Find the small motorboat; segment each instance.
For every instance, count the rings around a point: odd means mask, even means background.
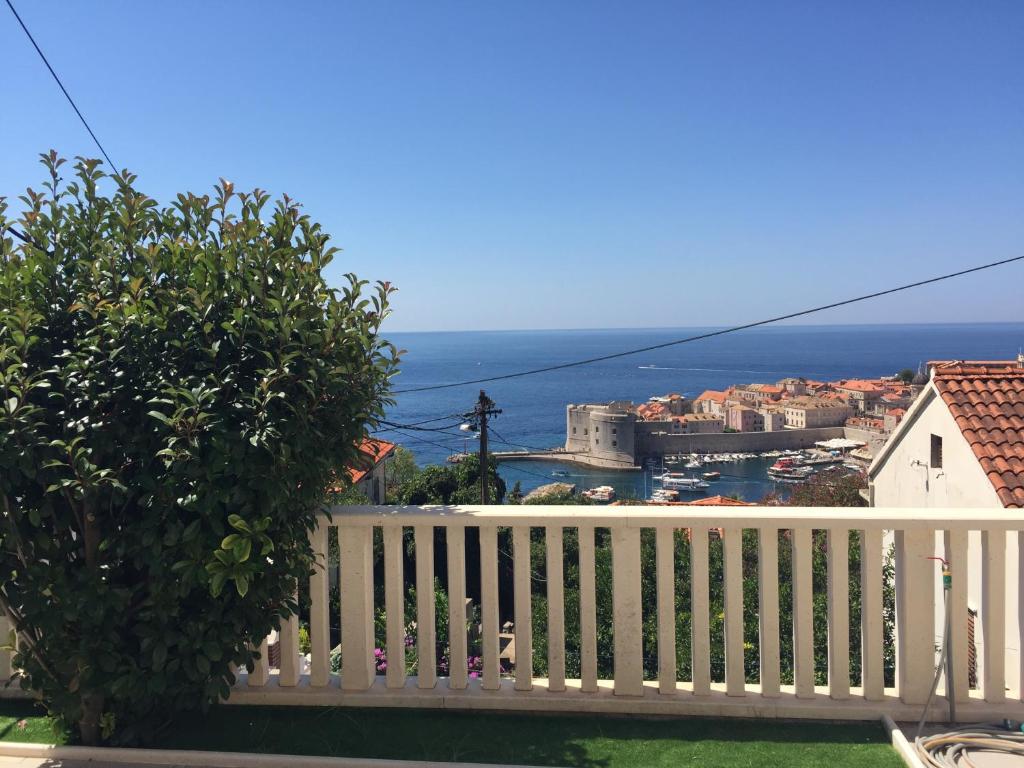
[[[659,477],[663,488],[670,489],[675,489],[683,491],[692,491],[704,489],[710,487],[708,483],[698,478],[690,477],[680,473],[665,473]]]
[[[703,479],[710,481],[717,480],[721,477],[721,473],[717,471],[710,471],[702,473]]]

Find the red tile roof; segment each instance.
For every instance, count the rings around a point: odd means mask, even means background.
[[[877,382],[866,380],[846,380],[835,383],[837,387],[854,391],[858,391],[874,393],[884,391],[884,387]]]
[[[933,382],[993,485],[1001,502],[1008,508],[1024,508],[1024,368],[1011,361],[950,361],[930,364],[933,368]]]
[[[701,395],[696,398],[696,402],[708,400],[720,403],[724,402],[727,393],[721,391],[707,390],[702,393]]]
[[[613,502],[610,506],[640,505],[653,506],[756,506],[752,503],[743,501],[719,495],[700,498],[692,501],[636,501],[630,500]]]
[[[719,495],[715,495],[683,503],[692,506],[754,506],[754,504],[729,497]]]
[[[358,467],[347,467],[346,471],[352,484],[358,483],[378,464],[390,455],[395,450],[396,445],[387,441],[372,439],[363,439],[359,446],[361,455]]]

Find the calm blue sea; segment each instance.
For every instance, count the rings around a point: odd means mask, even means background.
[[[788,376],[830,379],[886,375],[931,359],[1010,359],[1024,343],[1024,323],[1004,324],[829,326],[780,326],[752,330],[601,363],[482,385],[503,412],[493,423],[493,449],[553,447],[564,443],[566,404],[626,399],[637,401],[672,391],[695,396],[705,389],[722,389],[734,383],[769,382]],[[504,374],[661,343],[713,329],[678,328],[664,329],[444,332],[388,334],[389,340],[406,350],[395,390]],[[641,493],[651,482],[643,473],[612,473],[538,462],[509,462],[500,467],[509,487],[518,479],[525,491],[547,482],[568,480],[584,487],[608,483],[621,492]],[[406,424],[470,410],[481,386],[465,387],[399,395],[388,420]],[[441,463],[448,455],[476,444],[454,433],[381,433],[413,451],[419,464]],[[765,461],[721,466],[723,477],[710,491],[756,500],[774,487],[764,477]],[[571,478],[552,476],[554,471],[569,471]]]

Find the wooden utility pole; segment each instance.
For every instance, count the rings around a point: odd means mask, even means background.
[[[500,414],[501,410],[494,407],[495,403],[481,389],[478,401],[471,414],[466,414],[472,418],[480,433],[479,461],[481,492],[481,503],[485,505],[489,503],[488,482],[488,438],[487,423],[488,417]]]

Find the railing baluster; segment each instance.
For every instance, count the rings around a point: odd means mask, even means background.
[[[376,673],[373,651],[374,646],[373,595],[373,528],[369,525],[340,525],[339,529],[341,618],[342,661],[341,686],[344,690],[360,691],[369,689],[373,683]]]
[[[467,687],[467,669],[466,660],[468,656],[467,642],[466,593],[465,543],[466,533],[465,528],[458,526],[449,526],[446,530],[448,578],[449,618],[449,689],[463,689]]]
[[[405,611],[403,549],[403,528],[398,526],[384,526],[383,531],[385,594],[386,640],[386,687],[391,688],[403,688],[406,680]]]
[[[545,527],[548,616],[548,691],[559,692],[565,690],[565,641],[564,618],[564,589],[563,528],[559,525]]]
[[[656,531],[656,578],[657,600],[659,690],[663,694],[675,694],[677,690],[676,644],[675,619],[674,528],[662,527]]]
[[[514,606],[515,668],[515,690],[532,690],[532,636],[530,528],[516,525],[513,529],[514,589]]]
[[[771,527],[761,527],[759,531],[758,561],[759,591],[759,619],[760,677],[761,695],[767,697],[780,697],[779,589],[778,556],[778,529]]]
[[[278,683],[280,687],[295,687],[298,683],[300,674],[299,655],[299,617],[293,613],[288,618],[281,621],[280,628],[280,661]],[[297,592],[293,597],[297,604],[298,598]]]
[[[693,693],[697,695],[710,695],[710,636],[709,593],[709,533],[706,527],[690,528],[691,562],[691,602],[692,608],[691,625],[692,683]]]
[[[499,613],[497,527],[490,525],[479,527],[481,574],[481,624],[483,660],[482,688],[486,690],[497,690],[500,686],[499,633]]]
[[[612,528],[612,559],[614,650],[614,694],[619,695],[642,696],[643,688],[640,545],[640,529],[619,525]]]
[[[722,533],[723,539],[725,664],[726,692],[728,696],[745,696],[745,675],[743,633],[742,528],[725,528]]]
[[[311,687],[322,687],[328,684],[330,673],[330,647],[328,569],[328,527],[325,521],[319,521],[311,536],[311,543],[314,556],[314,564],[310,579],[310,640],[311,650],[310,683]]]
[[[794,676],[796,696],[802,698],[813,697],[814,693],[813,602],[813,571],[812,530],[807,528],[797,528],[792,530],[792,571]]]
[[[945,558],[950,565],[952,583],[950,597],[950,640],[953,662],[953,678],[955,697],[957,702],[967,702],[969,698],[968,649],[968,531],[948,530],[944,532]],[[1024,589],[1019,593],[1024,595]]]
[[[983,689],[985,700],[990,703],[1000,703],[1006,700],[1005,685],[1005,636],[1006,586],[1005,582],[1006,564],[1006,533],[1001,530],[993,531],[983,530],[981,535],[982,547],[982,615],[984,644],[983,651],[984,676]]]
[[[882,530],[875,528],[867,528],[862,531],[861,548],[861,646],[862,684],[864,699],[878,702],[884,698],[884,661],[883,650],[884,630],[883,581]]]
[[[581,688],[582,692],[597,692],[596,586],[595,563],[595,530],[593,526],[580,526],[578,530],[579,552],[580,629]]]
[[[419,525],[414,527],[417,612],[417,679],[419,688],[433,689],[436,684],[436,626],[434,580],[434,557],[433,526]],[[464,659],[458,662],[465,663]]]
[[[896,560],[897,682],[902,702],[909,704],[924,704],[928,698],[934,673],[936,642],[934,600],[935,561],[927,559],[934,555],[935,543],[934,531],[929,530],[896,530],[895,535]]]
[[[258,650],[261,657],[253,662],[253,668],[252,672],[248,674],[247,681],[248,686],[253,687],[262,687],[267,684],[269,677],[269,646],[267,638],[263,638]]]
[[[828,680],[830,697],[834,699],[848,699],[850,692],[850,659],[849,650],[850,642],[849,619],[849,531],[844,528],[834,528],[827,531],[827,571],[828,593],[827,615],[828,621]]]

